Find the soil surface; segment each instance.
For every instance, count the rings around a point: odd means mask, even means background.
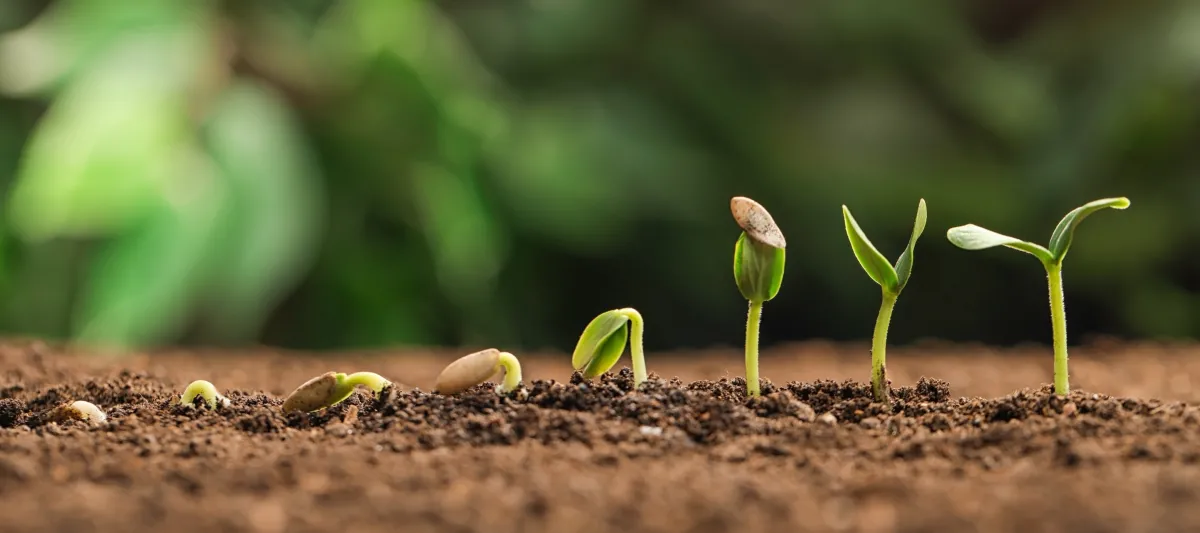
[[[762,361],[763,398],[745,398],[740,350],[648,354],[652,379],[635,393],[628,369],[589,382],[572,374],[565,354],[521,354],[526,382],[520,392],[502,397],[485,385],[451,398],[427,393],[441,367],[468,351],[304,354],[271,350],[166,352],[124,357],[79,353],[30,340],[0,343],[0,531],[203,531],[275,533],[289,531],[605,532],[844,531],[881,532],[1157,532],[1200,531],[1200,408],[1199,349],[1192,346],[1097,344],[1072,349],[1073,393],[1066,399],[1050,394],[1051,355],[1044,346],[1001,350],[977,346],[926,345],[888,350],[894,398],[890,406],[871,402],[867,346],[816,343],[765,350]],[[323,412],[282,414],[283,397],[303,381],[328,370],[379,372],[398,383],[377,398],[366,390]],[[181,390],[193,379],[211,380],[232,402],[214,411],[177,405]],[[106,422],[48,421],[47,411],[74,400],[92,401],[109,415]]]

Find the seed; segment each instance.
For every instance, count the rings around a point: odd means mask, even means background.
[[[498,372],[500,353],[498,349],[490,348],[461,357],[446,367],[438,377],[435,385],[434,392],[447,395],[455,394],[466,390],[487,380]]]

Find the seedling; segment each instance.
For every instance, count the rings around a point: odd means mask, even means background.
[[[201,397],[209,407],[211,409],[216,409],[219,403],[223,408],[229,405],[230,401],[219,393],[212,383],[204,380],[196,380],[187,387],[181,396],[180,401],[180,405],[192,407],[197,396]]]
[[[347,375],[343,373],[329,372],[313,378],[301,385],[289,395],[282,407],[283,412],[299,411],[308,412],[330,407],[339,403],[349,397],[357,386],[365,386],[378,395],[385,387],[392,385],[390,381],[377,374],[370,372],[358,372]]]
[[[891,317],[897,299],[909,279],[912,269],[914,248],[926,225],[927,214],[926,203],[922,198],[919,203],[913,230],[907,247],[900,256],[894,267],[875,247],[860,228],[847,206],[842,206],[845,228],[853,251],[858,261],[866,272],[882,289],[882,303],[877,317],[872,344],[872,389],[875,400],[886,404],[890,402],[886,372],[886,340]]]
[[[631,354],[635,389],[648,379],[644,358],[643,343],[644,322],[641,314],[632,307],[607,311],[598,316],[587,325],[580,337],[572,357],[572,363],[575,370],[582,371],[583,375],[590,379],[605,373],[617,363],[624,351],[627,339],[631,347]]]
[[[447,366],[438,377],[433,392],[446,395],[453,395],[485,382],[502,370],[505,374],[503,382],[495,388],[496,392],[502,394],[515,390],[521,383],[522,373],[519,361],[513,354],[490,348],[461,357]]]
[[[972,224],[948,229],[947,237],[954,245],[967,250],[979,250],[999,246],[1003,246],[1028,253],[1039,259],[1047,272],[1053,335],[1054,359],[1054,385],[1056,393],[1063,396],[1069,394],[1069,384],[1066,319],[1062,281],[1062,263],[1072,243],[1074,232],[1083,219],[1095,212],[1105,208],[1122,209],[1129,207],[1130,201],[1124,197],[1095,200],[1069,212],[1059,223],[1052,234],[1048,248],[994,232]]]
[[[755,397],[760,395],[758,358],[759,352],[759,328],[763,304],[776,296],[780,288],[784,272],[786,240],[768,211],[758,203],[746,197],[734,197],[731,201],[731,210],[734,218],[743,231],[735,245],[733,269],[735,280],[739,290],[749,303],[746,330],[745,355],[747,390],[749,396]]]
[[[49,422],[63,422],[69,420],[73,420],[86,421],[92,423],[101,423],[107,420],[107,415],[94,404],[86,401],[75,401],[69,404],[62,405],[52,410],[46,415],[45,420]]]

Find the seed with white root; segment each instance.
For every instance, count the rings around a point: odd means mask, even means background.
[[[746,233],[750,237],[760,242],[776,248],[786,248],[786,239],[768,211],[757,202],[749,198],[740,196],[731,198],[731,212],[736,222]]]
[[[463,356],[446,367],[438,377],[434,389],[439,394],[450,395],[459,393],[484,382],[501,371],[505,372],[505,378],[502,384],[497,387],[497,392],[506,393],[516,389],[522,378],[520,363],[511,353],[503,352],[493,348],[484,350]]]
[[[349,397],[357,386],[362,385],[367,387],[378,395],[385,387],[392,385],[390,381],[377,374],[370,372],[357,372],[349,375],[331,371],[310,379],[292,392],[285,401],[282,407],[283,412],[299,411],[309,412],[333,406]]]
[[[101,423],[107,420],[107,415],[95,405],[86,401],[74,401],[74,402],[57,407],[49,412],[45,418],[47,422],[64,422],[70,420],[86,421],[92,423]]]
[[[224,407],[230,406],[230,401],[225,397],[220,394],[212,383],[205,380],[196,380],[187,387],[181,396],[180,400],[180,404],[185,406],[192,407],[197,396],[202,397],[210,409],[216,409],[218,404]]]

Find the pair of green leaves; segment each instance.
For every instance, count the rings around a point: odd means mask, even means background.
[[[610,310],[599,315],[586,326],[578,342],[572,357],[573,369],[583,372],[584,376],[590,379],[603,374],[613,367],[624,352],[625,346],[629,338],[630,316],[622,310]]]
[[[965,250],[978,250],[1000,246],[1008,247],[1034,255],[1048,267],[1061,264],[1072,243],[1074,231],[1083,220],[1094,212],[1107,208],[1122,209],[1129,207],[1130,201],[1124,197],[1102,199],[1090,202],[1069,212],[1059,223],[1053,232],[1047,248],[1037,244],[1024,241],[971,224],[952,228],[946,234],[951,243]]]
[[[920,199],[913,230],[908,245],[899,258],[894,267],[875,247],[863,232],[847,207],[843,204],[843,212],[846,231],[854,253],[860,264],[871,278],[890,294],[898,295],[905,286],[911,275],[915,245],[925,228],[927,220],[927,210],[925,201]]]

